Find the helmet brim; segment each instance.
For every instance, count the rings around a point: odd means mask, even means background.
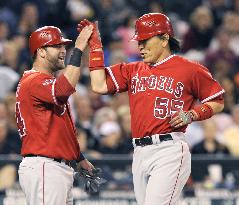
[[[71,44],[72,42],[72,40],[68,39],[62,39],[61,42],[61,44]]]

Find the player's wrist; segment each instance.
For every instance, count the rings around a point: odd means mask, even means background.
[[[69,65],[75,66],[76,67],[80,67],[81,63],[81,58],[83,53],[82,52],[79,48],[75,47],[72,52],[72,54],[69,61]]]
[[[213,110],[211,106],[205,103],[205,104],[200,105],[194,108],[192,109],[194,110],[191,110],[194,116],[194,120],[192,121],[200,121],[208,119],[213,116]]]
[[[89,54],[89,67],[90,71],[99,70],[104,69],[104,54],[102,49],[98,49],[96,50],[91,50]]]
[[[197,121],[198,117],[197,113],[193,110],[189,110],[191,111],[188,111],[188,114],[192,122],[193,121]]]
[[[85,157],[82,153],[81,151],[80,154],[77,160],[75,161],[78,163],[86,159],[85,158]]]

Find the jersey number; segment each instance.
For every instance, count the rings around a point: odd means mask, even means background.
[[[177,111],[183,108],[184,102],[180,100],[177,100],[173,99],[169,100],[168,98],[164,98],[156,97],[154,111],[154,116],[157,118],[164,119]]]
[[[22,118],[20,110],[20,102],[16,102],[16,118],[18,129],[19,134],[21,138],[26,135],[26,131],[24,119]]]

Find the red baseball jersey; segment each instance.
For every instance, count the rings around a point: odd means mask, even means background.
[[[22,140],[22,146],[21,153],[23,156],[28,154],[41,155],[49,157],[70,160],[78,159],[80,151],[78,142],[76,136],[76,130],[71,117],[69,104],[67,103],[69,97],[75,90],[64,76],[63,74],[57,79],[52,76],[32,70],[30,71],[26,71],[23,76],[18,85],[16,95],[16,119],[19,133]]]
[[[181,109],[185,111],[191,110],[198,100],[204,103],[213,99],[223,94],[224,92],[223,88],[212,77],[208,70],[200,64],[187,60],[182,57],[176,55],[172,55],[167,58],[153,65],[149,65],[143,62],[125,63],[117,64],[106,68],[106,72],[107,84],[109,93],[114,93],[128,91],[130,108],[131,112],[132,136],[133,138],[142,137],[154,134],[160,134],[178,131],[185,132],[186,126],[176,129],[172,128],[169,123],[172,114]]]

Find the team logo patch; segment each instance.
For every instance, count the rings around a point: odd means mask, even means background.
[[[51,84],[53,84],[54,80],[55,79],[49,79],[45,80],[42,84],[45,86]]]

